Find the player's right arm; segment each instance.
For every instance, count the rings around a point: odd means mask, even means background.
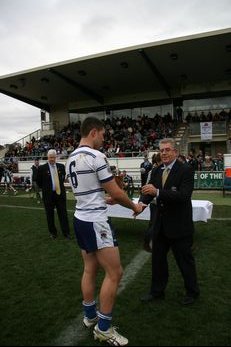
[[[140,205],[138,204],[133,203],[133,201],[129,199],[126,193],[119,187],[114,178],[113,179],[104,183],[102,183],[102,186],[107,193],[109,194],[113,201],[120,204],[121,205],[132,210],[136,213],[138,214],[142,212],[142,209]]]

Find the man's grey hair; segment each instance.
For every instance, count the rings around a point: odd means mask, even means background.
[[[174,139],[172,138],[163,138],[165,139],[161,139],[159,142],[159,147],[162,143],[163,144],[169,143],[172,147],[172,148],[176,149],[176,143]]]
[[[53,155],[57,156],[56,150],[55,149],[52,149],[48,150],[47,156],[51,156],[49,155],[55,156]]]

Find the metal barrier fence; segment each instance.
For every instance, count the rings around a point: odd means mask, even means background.
[[[194,175],[194,189],[197,190],[223,190],[224,180],[224,171],[196,171]],[[29,184],[28,179],[30,179],[30,174],[26,172],[22,173],[15,173],[14,176],[14,181],[13,185],[18,185],[22,187],[25,187]],[[128,169],[127,172],[129,174],[133,177],[134,188],[137,189],[141,187],[140,173],[137,170],[136,172]],[[66,184],[67,188],[69,185],[67,182]]]

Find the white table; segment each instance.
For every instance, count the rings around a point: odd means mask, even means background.
[[[193,214],[193,221],[202,221],[207,222],[207,219],[211,219],[212,216],[213,204],[212,202],[205,200],[192,200]]]
[[[213,203],[209,201],[205,200],[192,200],[193,214],[193,221],[200,221],[207,222],[208,219],[211,219],[213,207]],[[133,219],[133,214],[132,210],[126,208],[118,204],[114,205],[108,205],[108,216],[113,217],[124,218],[128,218]],[[149,205],[141,214],[136,217],[136,219],[145,220],[149,220],[150,218],[150,214]],[[133,199],[135,203],[136,201],[137,203],[138,199]]]

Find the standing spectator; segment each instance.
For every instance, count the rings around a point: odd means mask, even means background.
[[[198,167],[198,171],[201,171],[202,169],[202,164],[204,161],[204,155],[202,150],[199,150],[199,152],[196,158],[197,159]]]
[[[150,212],[150,216],[149,225],[147,230],[145,230],[144,237],[144,242],[143,247],[147,252],[151,252],[152,246],[152,238],[154,225],[157,207],[156,197],[154,197],[150,203],[149,206]],[[152,157],[152,163],[153,167],[151,171],[150,171],[148,175],[147,182],[148,183],[151,177],[151,176],[158,166],[162,164],[161,159],[160,153],[154,153]]]
[[[39,159],[35,159],[34,163],[31,168],[31,175],[32,189],[34,193],[35,194],[37,199],[37,203],[40,203],[41,201],[41,197],[39,191],[39,187],[37,183],[37,179],[39,164]]]
[[[202,171],[213,171],[214,169],[214,164],[211,157],[207,155],[206,154],[204,161],[202,163]]]
[[[183,109],[179,106],[177,106],[176,109],[175,113],[176,111],[176,119],[178,123],[184,122],[183,121]]]
[[[127,170],[123,170],[122,176],[123,182],[123,188],[127,193],[129,198],[132,198],[134,193],[134,189],[133,180],[132,176],[128,175],[126,171]]]
[[[144,161],[140,164],[141,180],[141,187],[142,187],[146,184],[148,176],[149,171],[152,169],[152,165],[150,161],[149,162],[148,157],[146,154],[144,157]]]
[[[217,153],[217,157],[218,158],[214,159],[214,170],[217,171],[224,171],[224,162],[222,153]]]
[[[178,160],[184,164],[187,163],[186,157],[184,155],[180,154],[178,156]]]
[[[10,190],[14,192],[14,196],[15,195],[17,194],[17,190],[13,187],[12,182],[13,184],[13,176],[10,165],[9,166],[5,166],[4,169],[3,174],[5,186],[5,190],[3,194],[4,194],[4,195],[8,193],[8,190]]]
[[[140,198],[140,202],[145,207],[153,198],[153,196],[157,198],[157,210],[153,232],[152,261],[152,276],[151,287],[149,293],[141,298],[142,302],[147,302],[159,299],[164,299],[165,291],[168,281],[168,268],[167,255],[171,247],[171,249],[177,264],[183,277],[186,294],[182,301],[183,305],[193,304],[195,300],[199,295],[199,290],[194,257],[192,253],[194,226],[192,218],[192,206],[191,197],[194,185],[193,172],[190,166],[183,164],[177,160],[177,152],[174,139],[167,138],[160,141],[160,149],[162,164],[152,173],[149,183],[142,188],[142,194]]]
[[[0,184],[2,180],[2,179],[4,175],[4,166],[1,162],[0,165]]]
[[[42,194],[47,220],[49,232],[52,239],[57,239],[57,230],[55,225],[54,216],[54,211],[56,207],[59,220],[63,234],[66,239],[70,239],[70,233],[68,220],[66,206],[66,193],[64,185],[65,175],[65,166],[62,164],[56,162],[56,152],[53,148],[48,151],[48,161],[46,164],[38,166],[37,180],[37,184],[42,190]]]
[[[74,225],[77,241],[81,249],[84,266],[84,270],[82,278],[81,286],[83,297],[84,325],[89,328],[95,325],[93,333],[95,338],[101,341],[106,341],[113,345],[122,346],[127,345],[128,339],[119,334],[111,324],[112,318],[112,312],[114,305],[116,294],[122,274],[122,269],[117,241],[110,224],[108,223],[107,210],[104,190],[111,196],[106,199],[108,203],[116,202],[136,212],[141,212],[141,206],[132,202],[127,195],[116,183],[105,155],[99,151],[104,139],[105,130],[104,125],[98,118],[90,117],[84,120],[81,127],[81,138],[79,146],[70,156],[66,165],[68,175],[73,192],[77,200],[74,216]],[[96,280],[100,267],[102,267],[105,273],[105,277],[101,286],[99,297],[99,310],[97,315],[95,298]]]
[[[121,189],[123,189],[123,177],[120,171],[119,170],[117,174],[116,166],[112,165],[114,166],[110,166],[111,171],[114,177],[116,182]]]
[[[198,170],[198,162],[193,153],[190,153],[188,156],[188,165],[190,165],[191,166],[194,173]]]

